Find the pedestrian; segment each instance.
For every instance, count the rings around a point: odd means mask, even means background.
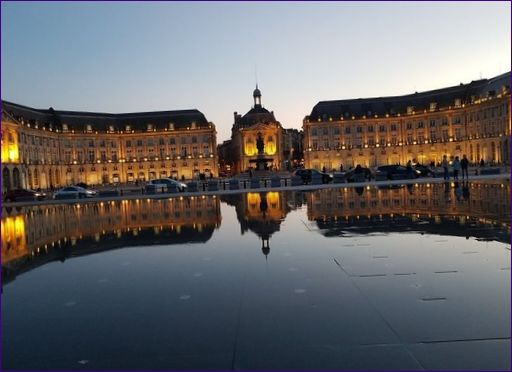
[[[484,167],[485,163],[483,157],[480,161],[480,167]]]
[[[454,180],[458,180],[458,175],[461,169],[461,163],[458,156],[456,156],[452,163],[453,172]]]
[[[322,168],[322,172],[325,173],[326,173],[326,168],[324,165]]]
[[[447,155],[443,155],[443,159],[441,163],[441,165],[444,171],[444,180],[449,180],[449,168],[448,170],[449,164],[447,159]]]
[[[466,155],[464,154],[462,159],[460,162],[462,174],[462,180],[464,180],[464,175],[466,175],[466,179],[468,180],[468,168],[469,162]]]
[[[340,172],[343,172],[343,166],[344,165],[340,164]]]
[[[413,172],[412,164],[411,160],[409,160],[406,165],[406,170],[407,178],[412,178]]]

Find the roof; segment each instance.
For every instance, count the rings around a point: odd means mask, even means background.
[[[191,126],[194,122],[197,128],[208,128],[209,124],[204,115],[196,109],[169,111],[141,112],[137,113],[121,113],[117,114],[105,113],[54,110],[53,108],[45,109],[37,109],[2,100],[2,112],[5,112],[15,119],[33,124],[38,123],[40,126],[51,127],[55,129],[62,129],[62,124],[67,124],[69,129],[78,131],[85,130],[87,125],[92,125],[92,130],[99,131],[106,131],[110,126],[114,126],[114,130],[124,130],[126,125],[130,125],[133,130],[138,131],[142,130],[146,132],[148,124],[152,124],[155,129],[162,129],[169,128],[169,124],[173,123],[175,129],[183,129]]]
[[[270,112],[264,108],[260,106],[251,109],[234,124],[242,128],[251,126],[257,124],[263,123],[263,124],[276,122],[273,112]]]
[[[485,79],[474,81],[470,83],[440,89],[400,96],[395,96],[371,98],[364,98],[343,100],[321,101],[314,106],[309,117],[314,120],[319,119],[324,121],[330,118],[338,120],[342,117],[347,118],[354,116],[359,117],[363,116],[384,115],[388,114],[393,115],[407,112],[407,108],[412,106],[415,111],[419,112],[430,109],[430,103],[436,103],[438,108],[453,106],[456,99],[461,99],[461,104],[471,103],[472,99],[496,95],[499,94],[504,86],[510,89],[510,80],[511,74],[508,72],[490,79]]]

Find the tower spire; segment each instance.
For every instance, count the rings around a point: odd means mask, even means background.
[[[258,84],[256,84],[256,88],[253,93],[254,103],[254,107],[256,108],[261,107],[261,92],[258,87]]]

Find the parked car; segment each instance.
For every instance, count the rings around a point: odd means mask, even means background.
[[[385,166],[379,166],[376,171],[376,177],[377,179],[381,178],[385,178],[390,180],[403,179],[408,179],[417,178],[421,175],[420,171],[413,168],[407,168],[403,166],[397,165],[387,165]]]
[[[345,173],[345,178],[347,182],[364,182],[372,179],[372,173],[370,169],[365,167],[360,167],[362,166],[358,165],[355,167],[357,168],[351,169]]]
[[[47,197],[46,196],[45,192],[31,190],[27,189],[14,189],[7,192],[3,200],[7,202],[26,201],[41,200]]]
[[[424,165],[418,163],[414,165],[413,168],[421,173],[420,176],[423,177],[429,177],[427,176],[435,177],[435,172],[430,168]]]
[[[332,175],[326,173],[320,172],[314,169],[296,169],[292,174],[292,176],[296,176],[301,177],[302,180],[304,184],[307,184],[311,183],[312,178],[317,176],[322,178],[322,183],[328,183],[332,181],[333,179]]]
[[[54,193],[54,199],[77,198],[89,198],[94,197],[98,194],[95,190],[91,190],[78,186],[69,186],[61,189]]]
[[[156,179],[149,181],[148,185],[152,185],[156,190],[156,191],[160,191],[164,190],[168,192],[171,191],[177,191],[184,192],[187,190],[187,186],[185,183],[171,179],[172,178],[163,178],[159,179]]]

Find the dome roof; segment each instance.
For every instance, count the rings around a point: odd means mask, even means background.
[[[243,127],[248,127],[260,123],[272,123],[276,122],[274,115],[263,107],[254,107],[249,111],[241,118],[240,123]]]
[[[253,93],[253,97],[261,97],[261,92],[256,84],[256,88]]]

